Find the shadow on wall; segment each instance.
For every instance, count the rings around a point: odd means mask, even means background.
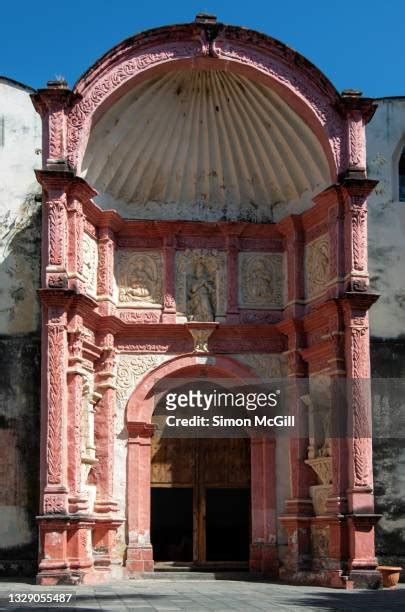
[[[21,207],[17,218],[11,218],[11,212],[6,213],[1,220],[0,253],[0,447],[1,451],[0,474],[0,575],[32,574],[36,569],[37,547],[37,529],[34,517],[38,514],[40,414],[40,313],[37,291],[40,280],[41,206],[35,200],[35,195],[30,195]]]

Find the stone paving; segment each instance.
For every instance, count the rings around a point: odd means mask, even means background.
[[[132,610],[136,612],[151,611],[174,611],[183,610],[191,612],[214,611],[218,612],[231,610],[248,611],[260,610],[293,612],[305,610],[318,612],[336,610],[346,612],[361,610],[389,612],[394,611],[405,612],[405,584],[394,590],[364,591],[344,591],[324,588],[286,585],[262,582],[242,582],[223,580],[185,580],[136,580],[134,581],[118,582],[109,585],[68,587],[40,587],[24,582],[0,582],[0,610],[46,610],[53,609],[89,611],[93,610],[116,611]],[[8,603],[8,593],[23,593],[43,593],[68,592],[75,595],[75,600],[68,605],[37,605],[12,604]]]

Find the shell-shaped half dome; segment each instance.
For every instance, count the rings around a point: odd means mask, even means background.
[[[189,69],[162,74],[136,86],[105,112],[92,128],[82,165],[82,175],[100,192],[97,201],[103,208],[116,208],[123,216],[131,218],[168,219],[276,221],[286,214],[300,212],[309,206],[313,196],[331,182],[330,170],[324,151],[311,129],[280,96],[267,86],[236,73],[219,70]]]

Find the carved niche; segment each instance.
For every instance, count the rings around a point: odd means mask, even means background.
[[[83,235],[83,262],[82,273],[86,286],[86,292],[93,295],[97,295],[97,278],[98,256],[98,251],[97,242],[95,239],[85,232]]]
[[[118,257],[118,299],[120,304],[142,306],[161,305],[163,292],[162,289],[162,275],[163,265],[162,254],[158,251],[120,251]]]
[[[330,247],[329,238],[326,234],[309,243],[305,248],[305,277],[306,297],[309,298],[315,297],[324,291],[330,278]]]
[[[188,321],[214,321],[225,315],[226,305],[226,253],[217,250],[195,249],[188,249],[177,254],[176,263],[176,301],[178,313],[182,316],[186,316]]]
[[[250,308],[268,309],[275,308],[283,308],[283,253],[267,253],[243,252],[239,254],[239,298],[241,307]]]

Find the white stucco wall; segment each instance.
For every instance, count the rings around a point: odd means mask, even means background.
[[[378,108],[375,115],[367,128],[367,155],[368,177],[380,181],[369,200],[369,262],[371,289],[381,294],[380,298],[370,311],[371,335],[375,337],[392,338],[405,334],[405,202],[398,202],[398,174],[397,169],[400,150],[405,143],[405,97],[377,100]]]
[[[41,121],[30,100],[30,89],[0,77],[0,334],[10,334],[31,332],[38,328],[38,320],[39,310],[36,296],[39,274],[39,256],[38,213],[40,204],[35,202],[34,196],[41,191],[33,171],[35,167],[40,167],[41,157],[38,153],[41,146]]]

